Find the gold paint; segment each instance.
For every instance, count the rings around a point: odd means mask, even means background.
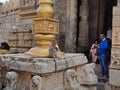
[[[53,0],[40,0],[40,6],[37,11],[37,15],[41,18],[53,18],[54,16],[54,11],[53,4]]]
[[[34,35],[35,33],[35,37],[37,44],[37,46],[32,48],[27,52],[25,54],[29,55],[33,57],[49,57],[50,55],[50,47],[52,42],[51,41],[56,39],[56,35],[58,34],[59,21],[54,19],[53,20],[54,15],[53,2],[53,0],[40,0],[40,4],[38,9],[37,12],[38,18],[36,18],[32,21],[34,21],[33,30]],[[60,56],[63,56],[64,54],[65,53],[60,51],[60,50],[56,53],[59,53]]]
[[[34,20],[33,33],[45,33],[54,34],[58,34],[58,29],[59,21],[57,20],[51,19],[37,18],[35,19]]]

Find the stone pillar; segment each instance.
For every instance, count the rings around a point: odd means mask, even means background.
[[[77,6],[77,0],[67,0],[67,10],[66,14],[67,16],[67,21],[66,19],[67,23],[66,27],[68,28],[66,28],[65,39],[65,46],[66,52],[76,52],[76,38],[77,24],[77,8],[76,10]]]
[[[120,9],[119,2],[120,0],[118,0],[118,6],[114,7],[113,10],[113,24],[112,39],[112,46],[111,59],[111,63],[109,71],[109,75],[110,77],[109,82],[111,86],[112,84],[112,87],[116,88],[111,90],[120,90],[120,51],[119,53],[120,49],[120,21],[119,23],[120,19]]]
[[[90,36],[88,35],[88,28],[89,28],[89,25],[88,26],[89,6],[88,6],[88,0],[81,0],[81,6],[80,6],[80,17],[81,17],[81,21],[80,21],[79,39],[78,39],[78,45],[79,45],[79,47],[81,47],[80,49],[82,50],[79,50],[79,51],[82,51],[83,50],[84,51],[84,49],[86,49],[86,47],[88,47],[89,43],[88,37]],[[84,48],[85,47],[85,48]]]
[[[66,21],[67,17],[66,14],[67,8],[66,3],[67,5],[67,0],[54,0],[55,16],[55,18],[59,20],[59,31],[58,40],[59,46],[62,51],[65,51],[65,33],[67,29],[67,26],[66,28],[67,24],[67,19]]]

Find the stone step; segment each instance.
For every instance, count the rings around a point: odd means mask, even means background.
[[[101,82],[97,83],[97,90],[120,90],[120,87],[116,87],[109,84],[109,81],[108,81],[105,83]]]
[[[109,86],[108,80],[106,83],[100,82],[97,84],[97,90],[112,90],[110,84]]]
[[[108,80],[108,78],[106,78],[98,77],[98,82],[101,83],[99,82],[103,83],[106,83]]]

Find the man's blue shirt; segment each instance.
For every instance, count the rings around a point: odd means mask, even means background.
[[[107,55],[108,54],[108,50],[109,46],[108,41],[105,37],[100,43],[98,51],[99,55]]]

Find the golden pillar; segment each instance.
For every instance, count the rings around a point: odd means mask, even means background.
[[[38,18],[36,18],[32,21],[34,21],[33,30],[34,35],[35,33],[35,38],[37,42],[37,46],[32,48],[27,52],[25,54],[35,57],[49,57],[50,54],[49,51],[51,43],[51,41],[55,39],[57,34],[58,34],[58,29],[59,21],[52,18],[54,18],[53,0],[40,0],[40,4],[38,9],[37,12]]]

